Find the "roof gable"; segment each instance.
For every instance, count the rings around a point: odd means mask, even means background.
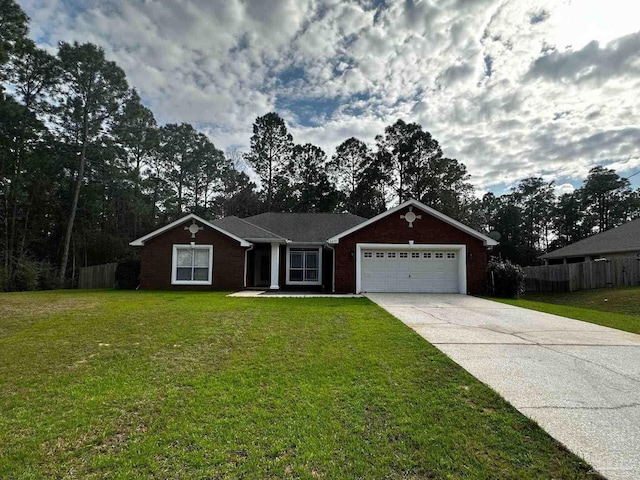
[[[327,240],[328,243],[335,244],[339,243],[340,239],[348,235],[376,222],[409,206],[413,206],[434,217],[482,241],[485,246],[494,246],[499,243],[491,238],[455,220],[450,217],[427,206],[416,200],[411,199],[372,218],[349,229],[339,233]]]
[[[539,257],[545,259],[585,256],[604,254],[608,253],[640,251],[640,218],[631,221],[612,229],[600,233],[553,251]]]
[[[180,225],[189,220],[194,220],[239,242],[242,247],[248,247],[252,245],[242,238],[224,229],[209,222],[194,214],[189,214],[148,234],[129,243],[130,246],[144,246],[145,242],[158,236]]]

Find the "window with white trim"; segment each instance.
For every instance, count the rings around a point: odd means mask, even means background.
[[[455,252],[447,252],[447,259],[455,259],[456,257],[456,256]]]
[[[432,252],[424,252],[423,255],[423,259],[431,259],[432,257]]]
[[[376,252],[376,258],[384,258],[384,252]]]
[[[444,253],[442,252],[436,252],[435,254],[435,258],[438,259],[443,259],[444,257]]]
[[[418,252],[411,252],[411,258],[418,258],[420,257],[420,253]]]
[[[321,248],[290,248],[288,249],[287,268],[287,283],[295,285],[321,285],[321,272],[320,268],[321,262]]]
[[[364,253],[364,257],[367,258],[371,258],[373,257],[373,253],[369,251],[365,252]]]
[[[172,284],[197,285],[212,285],[212,279],[213,245],[173,245],[172,262]]]
[[[408,258],[408,253],[406,252],[400,252],[399,255],[400,258]]]
[[[388,258],[396,258],[396,253],[394,252],[388,252],[387,255]]]

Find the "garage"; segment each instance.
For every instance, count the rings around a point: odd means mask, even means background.
[[[464,245],[419,245],[391,246],[359,244],[358,249],[359,253],[357,269],[359,273],[359,291],[366,292],[404,292],[427,293],[466,293],[466,285]]]
[[[486,271],[490,249],[497,244],[495,240],[413,199],[405,202],[328,239],[326,247],[334,252],[334,292],[397,292],[477,294],[486,292]]]

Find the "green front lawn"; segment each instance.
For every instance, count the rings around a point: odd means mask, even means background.
[[[626,288],[609,288],[588,290],[566,293],[540,293],[528,292],[517,300],[491,298],[496,301],[522,307],[584,321],[634,333],[640,334],[640,287],[630,287]]]
[[[398,321],[366,299],[230,299],[221,294],[90,291],[0,294],[0,478],[463,478],[484,479],[595,478],[587,466],[495,394]]]

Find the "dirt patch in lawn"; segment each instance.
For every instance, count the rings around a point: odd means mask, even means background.
[[[19,295],[3,295],[0,304],[0,338],[4,338],[26,329],[44,319],[50,319],[52,315],[63,314],[69,312],[84,314],[94,310],[99,306],[100,302],[94,299],[84,298],[63,297],[57,298],[46,297],[36,298]]]
[[[20,296],[8,296],[3,298],[0,304],[0,317],[4,318],[15,317],[26,317],[47,315],[48,316],[73,310],[85,310],[92,309],[99,305],[98,301],[81,298],[75,298],[45,299],[41,302],[27,302]]]

